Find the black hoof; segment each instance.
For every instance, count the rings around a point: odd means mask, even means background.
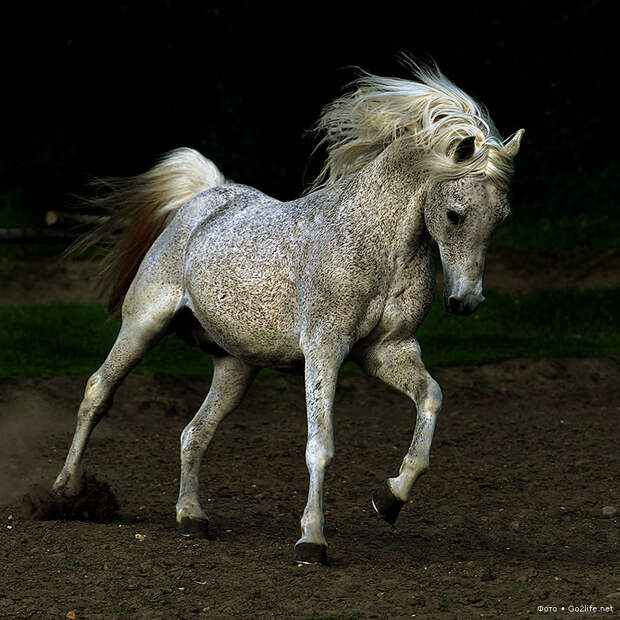
[[[192,519],[188,517],[183,517],[177,526],[182,535],[197,538],[210,538],[208,525],[208,521],[203,519]]]
[[[299,563],[310,564],[319,564],[326,565],[328,564],[327,557],[327,546],[315,543],[299,543],[295,545],[295,561]]]
[[[373,495],[372,500],[372,504],[374,509],[380,517],[390,524],[394,524],[404,504],[405,503],[393,494],[386,481]]]

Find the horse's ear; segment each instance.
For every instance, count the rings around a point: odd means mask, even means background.
[[[460,141],[455,150],[453,157],[454,161],[461,162],[470,159],[473,155],[475,151],[475,136],[470,136]]]
[[[504,146],[505,149],[510,158],[514,158],[518,152],[520,147],[521,140],[524,134],[524,129],[521,129],[512,136]]]

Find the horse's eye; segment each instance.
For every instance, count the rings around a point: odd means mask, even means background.
[[[454,225],[456,225],[462,223],[464,219],[464,215],[461,214],[456,211],[448,209],[447,214],[447,218],[450,223]]]

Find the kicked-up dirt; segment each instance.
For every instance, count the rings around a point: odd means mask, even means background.
[[[620,411],[620,369],[607,359],[561,359],[540,361],[515,360],[479,367],[439,369],[434,373],[444,390],[444,407],[437,426],[429,473],[419,479],[394,528],[376,517],[370,505],[370,495],[386,476],[395,474],[411,438],[415,412],[407,398],[364,376],[346,376],[341,382],[335,410],[336,456],[327,475],[325,501],[330,566],[296,566],[292,556],[306,493],[304,394],[301,377],[259,378],[238,410],[222,423],[203,465],[202,502],[210,517],[214,540],[184,538],[173,527],[179,470],[179,434],[208,391],[207,379],[177,380],[161,376],[131,375],[119,390],[113,409],[94,432],[85,457],[88,471],[111,485],[120,505],[120,518],[110,523],[59,520],[35,521],[21,517],[21,498],[35,483],[49,488],[64,461],[86,377],[70,376],[0,382],[0,618],[231,618],[412,618],[529,617],[578,617],[568,606],[620,607],[618,568],[618,419]]]

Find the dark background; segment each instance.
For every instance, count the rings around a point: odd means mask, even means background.
[[[486,105],[504,137],[523,126],[526,130],[513,191],[514,208],[533,217],[595,217],[613,212],[618,186],[616,100],[611,98],[606,84],[615,78],[617,33],[609,2],[595,1],[550,3],[524,0],[502,3],[304,3],[286,6],[255,2],[196,3],[155,0],[140,2],[112,0],[102,3],[22,5],[19,15],[3,16],[4,105],[0,161],[0,193],[6,206],[37,214],[66,205],[71,192],[83,192],[90,176],[138,174],[152,165],[159,154],[178,146],[195,147],[215,161],[227,177],[255,186],[283,200],[297,197],[319,169],[321,153],[310,159],[314,140],[307,134],[324,105],[337,96],[356,73],[349,67],[356,64],[374,73],[407,76],[396,57],[404,50],[422,59],[434,58],[447,76]]]

